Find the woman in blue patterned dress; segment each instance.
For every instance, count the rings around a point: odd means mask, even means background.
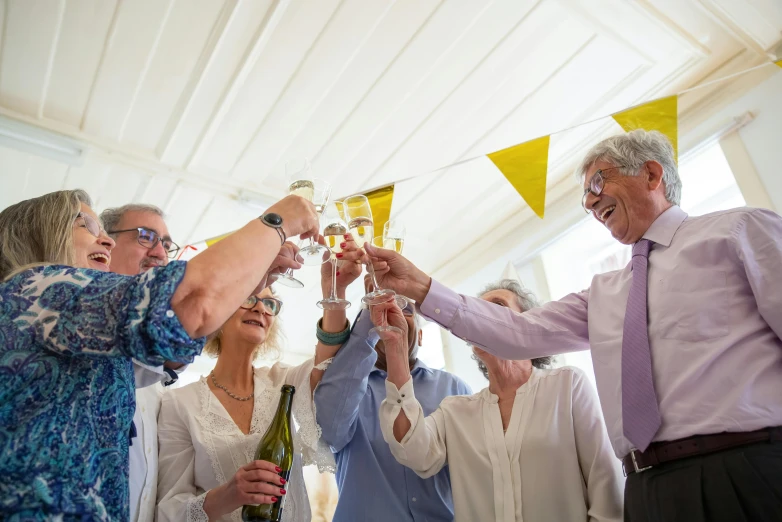
[[[244,300],[260,286],[268,271],[300,266],[293,259],[296,250],[288,244],[280,248],[281,233],[257,219],[188,263],[174,262],[132,278],[107,272],[114,243],[101,228],[84,191],[60,191],[13,205],[0,212],[0,520],[128,520],[128,441],[134,409],[134,382],[131,358],[156,367],[167,360],[188,364],[201,350],[205,336],[217,330]],[[317,233],[317,216],[311,203],[291,195],[269,209],[283,218],[284,232],[307,237]]]

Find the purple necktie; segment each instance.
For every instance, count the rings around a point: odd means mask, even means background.
[[[647,279],[648,257],[652,241],[646,239],[642,239],[633,245],[632,256],[632,282],[628,299],[623,331],[622,354],[622,411],[624,436],[640,451],[645,451],[661,425],[661,420],[653,380],[650,348],[648,336],[647,305]]]

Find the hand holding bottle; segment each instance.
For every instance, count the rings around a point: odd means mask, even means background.
[[[203,507],[210,519],[216,519],[245,505],[272,504],[285,493],[285,480],[278,474],[280,470],[275,464],[260,460],[255,460],[239,469],[233,477],[226,483],[209,491],[205,499]]]

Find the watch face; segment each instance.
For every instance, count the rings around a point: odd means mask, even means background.
[[[282,224],[282,220],[281,216],[275,213],[267,213],[269,214],[265,214],[264,219],[266,221],[271,225],[275,226],[279,226]]]

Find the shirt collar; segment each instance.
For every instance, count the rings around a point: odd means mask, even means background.
[[[669,247],[673,237],[680,226],[689,215],[678,206],[673,205],[661,214],[652,224],[643,236],[643,238],[647,239],[657,244]]]
[[[433,370],[426,365],[419,357],[413,366],[410,371],[411,375],[415,375],[423,371],[432,374]],[[374,366],[371,373],[378,372],[385,376],[386,372]]]

